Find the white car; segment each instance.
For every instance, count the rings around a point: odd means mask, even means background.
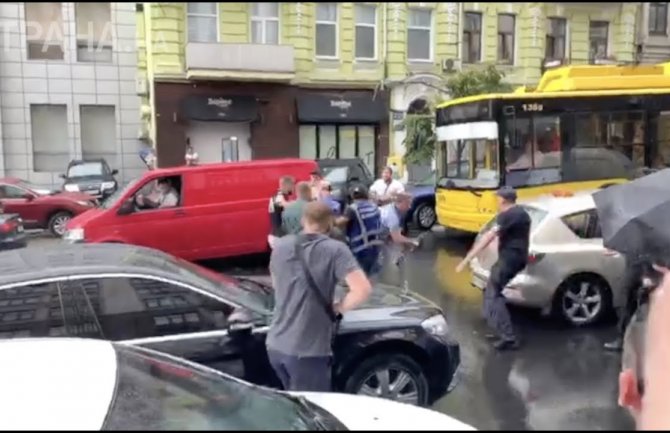
[[[469,426],[440,413],[392,401],[370,397],[325,393],[286,393],[255,386],[205,367],[178,358],[141,348],[97,340],[51,338],[47,339],[15,339],[0,342],[0,388],[0,430],[349,430],[475,430]]]

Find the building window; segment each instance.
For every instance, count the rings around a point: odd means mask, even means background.
[[[408,20],[408,41],[407,54],[409,60],[430,61],[432,58],[432,38],[431,34],[432,26],[432,11],[425,9],[418,9],[410,8]]]
[[[357,4],[355,7],[355,59],[361,59],[372,60],[376,59],[376,7],[371,5],[361,5]]]
[[[337,39],[338,35],[337,22],[337,3],[317,3],[316,18],[316,57],[328,57],[333,58],[337,57],[338,46]]]
[[[187,14],[188,42],[203,43],[212,43],[218,41],[218,12],[217,3],[193,3],[187,3]]]
[[[652,2],[649,5],[648,30],[650,35],[667,35],[668,3]]]
[[[562,18],[548,18],[547,23],[546,48],[545,57],[550,60],[563,60],[566,56],[566,45],[567,23],[566,19]]]
[[[77,38],[77,61],[82,62],[112,62],[113,41],[112,40],[113,31],[111,21],[111,3],[87,3],[79,2],[75,3],[75,14]]]
[[[30,60],[63,60],[64,56],[63,45],[63,28],[62,3],[29,3],[24,3],[25,9],[26,40],[27,42],[27,58]]]
[[[462,59],[464,63],[478,63],[481,59],[482,16],[480,13],[472,12],[465,12],[464,17],[463,40],[463,48]]]
[[[513,64],[514,62],[515,27],[515,16],[508,14],[498,14],[498,63]]]
[[[80,122],[81,144],[82,155],[84,159],[105,159],[110,166],[117,166],[117,144],[115,110],[115,106],[89,105],[80,105]]]
[[[252,16],[251,20],[252,36],[252,43],[259,44],[279,44],[279,3],[252,3]]]
[[[609,23],[605,21],[591,21],[589,27],[589,57],[590,61],[593,61],[606,58],[608,51],[608,33]]]
[[[31,104],[30,107],[33,157],[33,170],[36,172],[60,172],[66,167],[70,160],[68,127],[67,116],[67,106],[63,105]]]
[[[377,130],[371,125],[334,125],[330,124],[308,125],[299,125],[299,156],[306,159],[345,158],[361,158],[370,173],[375,173],[376,150],[375,146]],[[348,176],[345,169],[336,174],[330,175],[331,178],[344,178],[355,177],[362,178],[367,176],[352,173]]]

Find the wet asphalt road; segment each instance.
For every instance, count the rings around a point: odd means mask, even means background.
[[[554,319],[542,317],[538,312],[522,309],[512,309],[513,320],[523,340],[524,346],[517,352],[497,353],[485,338],[486,326],[480,314],[481,292],[470,285],[470,273],[455,274],[454,269],[471,244],[473,238],[432,232],[425,240],[421,248],[408,256],[406,273],[411,288],[439,304],[445,310],[450,328],[461,347],[461,365],[454,390],[436,403],[433,408],[481,429],[492,430],[533,430],[540,429],[573,430],[620,430],[634,428],[630,418],[616,405],[617,379],[620,357],[602,350],[602,344],[615,336],[613,323],[582,329],[573,329]],[[246,258],[206,264],[229,273],[268,273],[262,260]],[[51,244],[55,239],[38,239],[30,241],[30,247]]]
[[[512,309],[513,320],[523,340],[524,346],[517,352],[497,353],[485,338],[487,328],[480,314],[481,292],[471,286],[469,271],[457,275],[453,270],[472,243],[472,238],[438,232],[429,235],[420,249],[408,256],[406,273],[411,288],[439,304],[445,310],[450,328],[461,345],[462,362],[454,390],[435,404],[432,408],[472,425],[478,429],[511,430],[559,429],[564,430],[612,430],[633,429],[633,422],[616,404],[618,370],[620,365],[619,355],[602,351],[602,344],[615,336],[614,326],[612,322],[585,329],[574,329],[553,318],[542,317],[536,310]],[[251,266],[236,260],[231,263],[211,265],[230,273],[249,273],[264,272],[257,263]]]

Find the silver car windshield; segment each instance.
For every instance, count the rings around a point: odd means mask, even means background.
[[[316,427],[305,413],[303,408],[290,398],[275,392],[243,383],[210,370],[175,358],[127,346],[115,345],[117,361],[117,379],[115,393],[102,430],[160,430],[234,430],[312,430]]]

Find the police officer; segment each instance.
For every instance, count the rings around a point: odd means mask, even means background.
[[[377,272],[379,259],[380,249],[383,244],[381,239],[382,233],[381,214],[378,206],[368,199],[368,189],[362,185],[356,185],[351,190],[352,203],[347,208],[342,217],[337,218],[336,223],[345,229],[349,245],[351,250],[364,272],[369,275]]]

